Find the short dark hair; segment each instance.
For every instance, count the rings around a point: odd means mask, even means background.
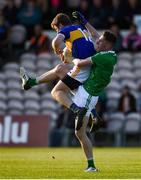
[[[51,24],[51,26],[54,30],[54,26],[58,26],[57,27],[61,24],[64,26],[71,25],[71,23],[72,25],[71,20],[68,15],[63,13],[60,13],[56,15]]]
[[[115,34],[111,31],[110,30],[106,30],[105,32],[104,30],[103,36],[105,39],[106,40],[112,44],[113,46],[116,42],[117,38]]]

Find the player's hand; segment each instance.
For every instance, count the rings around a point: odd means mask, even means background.
[[[54,53],[58,55],[62,54],[64,52],[60,49],[54,49]]]
[[[62,52],[60,55],[59,53],[59,56],[62,62],[66,64],[68,63],[68,62],[65,58]]]
[[[76,20],[80,21],[81,24],[86,25],[88,21],[86,20],[83,14],[82,14],[78,11],[74,11],[72,14],[73,18],[78,19]]]
[[[74,59],[73,62],[74,65],[79,67],[80,59]]]
[[[59,54],[59,56],[62,62],[65,63],[66,63],[65,60],[63,53]]]

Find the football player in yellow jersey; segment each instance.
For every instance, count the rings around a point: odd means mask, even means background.
[[[70,19],[66,14],[60,13],[59,13],[53,20],[51,24],[52,28],[56,30],[57,34],[53,40],[52,42],[52,46],[54,50],[55,53],[62,57],[63,57],[63,51],[61,46],[64,41],[68,49],[72,51],[72,54],[73,58],[77,58],[84,59],[93,55],[96,53],[93,41],[92,41],[90,36],[84,27],[85,26],[78,25],[74,25],[72,24]],[[66,106],[66,102],[70,100],[68,93],[72,90],[76,89],[88,78],[90,70],[89,66],[84,67],[80,69],[76,68],[76,65],[70,72],[70,68],[67,63],[62,63],[58,65],[53,69],[40,76],[41,77],[33,78],[29,77],[24,68],[21,68],[21,77],[23,81],[23,89],[27,90],[34,86],[38,84],[44,83],[57,79],[58,77],[61,79],[53,89],[51,93],[54,98],[55,99],[62,104]],[[78,109],[77,109],[75,113],[80,113],[80,116],[86,113],[86,109],[82,108]],[[95,30],[95,38],[99,38],[99,34]]]

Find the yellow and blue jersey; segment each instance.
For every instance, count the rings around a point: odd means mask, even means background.
[[[63,34],[65,38],[65,43],[67,48],[72,51],[72,56],[75,58],[85,59],[86,58],[92,56],[96,53],[93,42],[92,41],[88,33],[85,28],[79,25],[71,25],[63,28],[58,32],[62,34]]]

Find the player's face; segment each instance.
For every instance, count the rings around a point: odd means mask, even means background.
[[[53,27],[56,32],[58,33],[59,32],[59,28],[58,27],[54,25],[54,27]]]
[[[60,24],[59,26],[54,25],[54,27],[53,27],[56,32],[58,33],[61,29],[61,28],[64,26]]]
[[[106,41],[103,35],[101,36],[100,37],[96,42],[95,48],[97,52],[110,50],[111,47],[109,47],[109,42]]]

